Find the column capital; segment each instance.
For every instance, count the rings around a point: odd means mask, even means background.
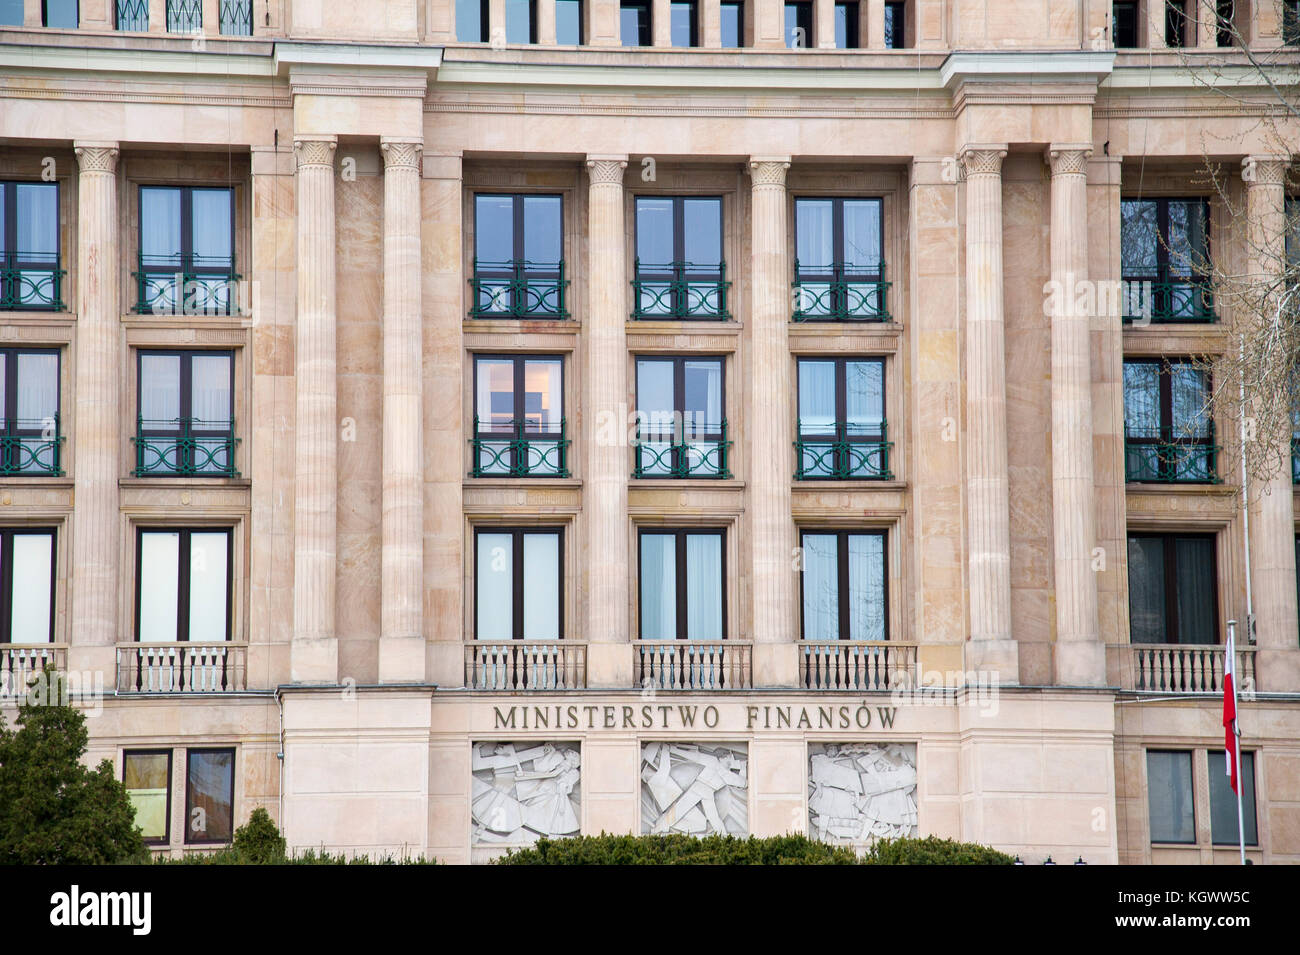
[[[315,166],[333,166],[333,156],[337,146],[337,137],[332,135],[295,135],[293,145],[298,167]]]
[[[748,170],[751,176],[754,186],[767,185],[784,186],[787,171],[791,163],[790,157],[751,157],[748,162]]]
[[[594,154],[588,156],[585,162],[590,179],[591,185],[605,184],[622,185],[623,179],[623,172],[627,165],[628,159],[627,154]]]
[[[114,173],[120,154],[118,142],[74,141],[74,152],[77,157],[81,172],[97,172]]]
[[[380,147],[384,160],[385,169],[396,168],[409,168],[419,171],[421,167],[421,159],[423,148],[423,141],[419,139],[392,137],[380,137]]]
[[[1000,176],[1002,162],[1008,152],[1007,144],[975,144],[965,146],[959,151],[958,158],[964,169],[967,177],[975,175],[985,175]]]
[[[1092,154],[1093,149],[1091,144],[1075,143],[1053,143],[1045,151],[1045,161],[1051,167],[1051,176],[1078,175],[1087,176],[1087,164]]]
[[[1287,170],[1293,160],[1291,156],[1277,154],[1248,155],[1242,159],[1242,179],[1249,186],[1278,186],[1284,183]]]

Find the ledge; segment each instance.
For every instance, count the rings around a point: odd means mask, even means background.
[[[168,477],[157,476],[141,477],[127,477],[119,478],[119,488],[167,488],[185,491],[202,490],[206,488],[251,488],[251,478],[246,477],[232,478],[185,476]]]

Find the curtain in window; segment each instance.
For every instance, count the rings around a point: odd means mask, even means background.
[[[47,643],[52,640],[51,627],[53,550],[54,538],[52,534],[13,534],[13,573],[11,642],[17,644]]]
[[[513,199],[509,196],[480,196],[476,197],[475,237],[476,255],[481,266],[486,263],[498,266],[513,259]]]
[[[1147,751],[1150,838],[1152,843],[1195,843],[1195,837],[1190,752],[1169,752]]]
[[[191,358],[192,378],[192,416],[208,428],[228,426],[231,419],[231,358],[226,355],[196,355]]]
[[[845,364],[846,409],[847,435],[878,434],[883,422],[883,363],[876,361],[850,361]]]
[[[53,184],[23,184],[16,185],[16,250],[21,258],[32,258],[53,264],[58,248],[58,230],[57,187]]]
[[[832,534],[804,534],[802,539],[803,547],[803,602],[804,638],[810,640],[834,640],[839,638],[839,607],[837,553],[837,536]]]
[[[1205,260],[1207,249],[1206,239],[1207,227],[1204,203],[1200,200],[1185,202],[1169,202],[1169,230],[1168,245],[1169,271],[1171,276],[1188,277],[1196,270],[1204,269],[1207,264]]]
[[[696,266],[704,267],[715,272],[722,259],[721,242],[721,205],[718,199],[684,199],[683,204],[684,253],[686,261]]]
[[[477,538],[478,552],[476,571],[477,593],[477,623],[476,638],[487,640],[504,640],[513,638],[513,560],[511,535],[504,533],[480,533]]]
[[[640,467],[647,473],[668,474],[671,468],[670,445],[674,430],[674,362],[661,360],[639,360],[637,364],[637,395],[639,419],[639,435],[643,448],[638,451]]]
[[[523,199],[524,213],[524,257],[530,263],[544,265],[550,270],[555,269],[562,257],[562,221],[561,200],[560,196],[528,196]]]
[[[1169,639],[1166,617],[1164,555],[1163,541],[1159,538],[1129,537],[1128,542],[1130,633],[1130,642],[1134,644],[1164,643]]]
[[[1156,436],[1160,427],[1160,373],[1158,364],[1143,362],[1127,362],[1123,365],[1125,426],[1130,432],[1144,436]]]
[[[162,427],[168,425],[179,428],[180,406],[180,375],[181,357],[176,355],[161,355],[141,354],[140,359],[140,414],[150,427]]]
[[[220,642],[229,639],[228,610],[228,531],[212,532],[193,532],[190,536],[189,642]]]
[[[876,201],[845,201],[843,205],[844,225],[844,254],[845,264],[855,268],[858,273],[876,271],[881,260],[880,240],[882,227],[881,218],[881,204]]]
[[[673,259],[673,204],[671,199],[638,198],[636,206],[637,212],[636,230],[637,234],[637,256],[642,267],[668,265]]]
[[[667,534],[641,534],[641,587],[640,594],[642,639],[676,639],[676,599],[675,538]]]
[[[123,783],[135,811],[135,824],[140,827],[144,838],[158,840],[165,838],[167,831],[168,793],[168,755],[161,753],[128,753],[124,754]]]
[[[186,825],[186,842],[228,842],[232,838],[234,765],[234,754],[229,751],[188,751]]]
[[[139,641],[144,642],[168,642],[177,640],[179,543],[180,535],[176,532],[143,532],[141,536],[139,579]]]
[[[146,266],[179,266],[181,246],[180,235],[180,190],[175,188],[144,187],[140,190],[141,252]]]
[[[882,641],[886,639],[885,615],[885,582],[884,537],[880,535],[855,535],[848,535],[849,581],[849,640]]]
[[[1121,204],[1121,245],[1122,275],[1127,276],[1154,278],[1158,265],[1159,236],[1158,229],[1157,202],[1149,200],[1123,200]]]
[[[833,245],[833,202],[829,200],[817,200],[801,199],[796,202],[796,255],[801,272],[829,272],[834,260]]]
[[[1239,839],[1236,794],[1232,791],[1225,769],[1226,755],[1224,751],[1211,751],[1207,753],[1208,764],[1212,843],[1218,845],[1238,845]],[[1253,752],[1241,752],[1240,757],[1242,796],[1242,818],[1246,845],[1258,845],[1255,797]]]
[[[1207,412],[1206,405],[1209,397],[1206,376],[1202,370],[1188,364],[1175,364],[1170,366],[1172,424],[1174,437],[1208,437],[1211,419]]]
[[[529,639],[554,640],[560,637],[559,589],[560,569],[559,536],[555,534],[528,533],[523,536],[523,602],[524,624],[523,637]]]
[[[46,418],[51,418],[58,413],[58,355],[51,353],[20,353],[17,357],[17,418],[29,427],[35,427]],[[0,387],[4,386],[0,375]]]
[[[722,573],[722,538],[718,533],[704,534],[687,534],[686,540],[687,577],[686,584],[688,638],[700,640],[719,640],[723,638],[722,625],[723,588]]]
[[[220,268],[232,268],[232,225],[231,221],[232,203],[232,192],[228,189],[193,189],[192,194],[192,248],[195,254],[195,265],[199,267]]]
[[[835,367],[832,361],[799,361],[799,416],[802,432],[809,434],[833,434],[836,421],[835,382]]]
[[[1211,644],[1216,642],[1217,624],[1215,617],[1215,563],[1214,540],[1206,538],[1179,538],[1174,542],[1177,565],[1177,602],[1179,629],[1179,642],[1185,644]]]

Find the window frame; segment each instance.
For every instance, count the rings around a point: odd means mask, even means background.
[[[695,639],[688,634],[689,609],[687,601],[688,582],[686,550],[687,538],[691,535],[713,535],[719,537],[720,571],[718,583],[721,606],[721,641],[728,641],[729,633],[727,527],[720,525],[703,525],[698,526],[643,526],[637,528],[636,547],[637,571],[637,639],[641,641],[671,644]],[[674,537],[675,634],[673,638],[649,637],[644,634],[643,552],[642,539],[647,535]],[[714,642],[700,637],[700,642]]]
[[[833,26],[837,49],[860,49],[860,3],[856,0],[849,0],[849,2],[840,2],[833,3]],[[845,23],[845,42],[843,46],[838,44],[839,35],[839,14],[844,11]]]
[[[13,647],[37,647],[56,643],[58,560],[58,527],[53,525],[0,525],[0,646]],[[14,643],[12,630],[14,605],[13,580],[14,574],[13,545],[15,536],[44,536],[49,538],[50,550],[49,623],[47,639],[43,642]]]
[[[1122,288],[1127,292],[1126,299],[1132,299],[1131,284],[1149,282],[1153,284],[1151,324],[1168,325],[1185,324],[1200,325],[1217,321],[1212,268],[1214,263],[1212,204],[1206,196],[1169,195],[1151,196],[1121,196],[1120,236],[1121,276]],[[1124,255],[1124,221],[1123,208],[1126,203],[1154,203],[1156,207],[1155,266],[1153,274],[1125,272]],[[1204,222],[1204,249],[1198,250],[1189,248],[1187,252],[1187,277],[1177,277],[1171,272],[1170,207],[1174,204],[1200,205]],[[1195,309],[1198,298],[1204,313],[1200,317],[1187,317],[1175,314],[1174,298],[1170,287],[1175,283],[1188,286]],[[1127,314],[1122,316],[1124,323],[1132,323],[1135,316]]]
[[[171,470],[141,469],[141,457],[137,451],[137,466],[131,473],[137,477],[194,478],[206,479],[238,477],[239,473],[235,467],[235,449],[238,442],[235,431],[235,349],[187,349],[142,347],[136,349],[136,438],[140,441],[176,440],[176,449],[173,454],[178,466]],[[228,359],[230,408],[229,428],[224,430],[208,428],[197,430],[193,429],[193,388],[192,363],[195,356],[205,357],[224,356]],[[143,418],[143,360],[144,356],[157,357],[177,356],[180,360],[178,384],[178,415],[176,430],[157,427],[145,427],[145,420],[162,420]],[[210,471],[188,470],[181,467],[181,444],[187,437],[195,441],[226,441],[229,447],[227,469]],[[187,430],[185,421],[192,422]]]
[[[619,0],[619,27],[620,47],[630,49],[645,48],[653,46],[653,3],[649,0]],[[637,24],[637,43],[628,43],[623,33],[623,14],[624,10],[639,10],[640,14]]]
[[[795,356],[796,425],[795,437],[798,444],[796,466],[797,480],[804,481],[866,480],[870,481],[893,480],[888,460],[888,379],[887,356],[865,355],[803,354]],[[847,366],[848,362],[868,362],[878,364],[881,370],[880,404],[881,408],[881,426],[878,432],[850,436],[847,432]],[[799,384],[799,370],[803,362],[833,363],[835,380],[835,420],[832,433],[806,432],[802,426],[802,394]],[[804,474],[802,447],[805,437],[817,443],[843,443],[847,447],[833,450],[832,474]],[[852,444],[881,445],[884,449],[880,474],[837,476],[839,472],[847,470],[851,462],[851,448]]]
[[[559,0],[559,2],[573,3],[577,8],[577,40],[575,44],[569,44],[560,41],[557,34],[556,42],[558,46],[581,46],[585,45],[584,11],[584,0]],[[557,2],[556,18],[558,31],[558,4]]]
[[[726,278],[726,212],[723,194],[676,194],[637,193],[632,196],[633,216],[633,235],[634,317],[643,320],[686,321],[727,321],[731,318],[727,305],[727,291],[730,284]],[[650,202],[672,202],[673,260],[668,263],[648,263],[655,266],[667,264],[668,269],[645,269],[639,257],[640,226],[640,207],[643,200]],[[686,239],[685,210],[687,201],[711,201],[716,203],[719,255],[715,270],[701,271],[698,266],[714,264],[687,262],[685,255]],[[642,311],[643,284],[655,286],[666,285],[670,303],[669,310],[662,313]],[[708,311],[691,308],[691,286],[710,286],[716,289],[717,309]]]
[[[120,780],[125,789],[127,759],[131,756],[154,756],[165,755],[167,759],[167,782],[165,802],[166,806],[165,818],[165,831],[162,837],[144,837],[145,844],[152,846],[170,846],[174,785],[174,754],[172,748],[157,748],[131,749],[123,748],[122,753],[122,767]],[[133,808],[133,824],[134,822],[134,806]]]
[[[133,642],[140,647],[173,643],[190,643],[189,626],[191,559],[190,539],[193,533],[208,534],[225,533],[227,540],[226,565],[226,635],[223,641],[200,641],[195,644],[201,646],[234,642],[234,535],[234,525],[190,526],[164,525],[137,525],[135,529],[135,561]],[[149,533],[179,533],[176,574],[177,586],[177,626],[174,641],[142,641],[141,636],[141,620],[143,573],[143,536]]]
[[[0,447],[0,472],[9,477],[59,477],[64,475],[61,462],[63,437],[62,430],[62,347],[0,347],[0,361],[3,365],[3,404],[4,414],[0,416],[0,438],[9,439],[10,447],[26,438],[42,438],[45,431],[43,423],[37,427],[20,427],[17,415],[18,376],[19,357],[23,355],[53,355],[55,359],[55,408],[54,412],[55,436],[48,442],[51,446],[52,466],[47,469],[2,471],[8,453]]]
[[[883,196],[855,196],[804,194],[794,196],[794,248],[797,254],[799,246],[800,203],[830,202],[832,207],[831,222],[832,259],[829,272],[811,271],[802,267],[795,255],[794,279],[801,291],[803,284],[827,286],[831,298],[827,314],[803,312],[802,307],[802,293],[797,299],[792,318],[799,322],[826,322],[849,323],[886,322],[892,320],[887,306],[885,272],[885,212]],[[845,221],[844,210],[846,202],[874,204],[877,210],[878,232],[876,238],[880,253],[875,270],[849,276],[845,247]],[[850,308],[849,289],[854,280],[864,285],[875,283],[877,307],[875,314],[855,315]]]
[[[49,304],[18,302],[19,295],[10,292],[13,304],[4,306],[0,311],[7,312],[21,311],[62,312],[67,310],[63,300],[63,288],[62,249],[63,245],[60,183],[17,179],[2,179],[0,183],[0,194],[2,194],[4,231],[0,245],[0,264],[6,271],[50,273],[51,292]],[[17,195],[19,186],[35,186],[54,190],[55,229],[55,247],[53,263],[30,258],[21,258],[22,250],[18,249],[18,231],[19,227]],[[15,283],[16,278],[7,278],[4,282]],[[0,288],[0,301],[5,296]],[[28,251],[28,255],[41,254]]]
[[[811,534],[815,536],[834,536],[836,540],[836,562],[838,614],[837,618],[839,633],[835,641],[852,641],[851,632],[849,570],[849,538],[854,536],[879,537],[882,541],[882,574],[881,587],[884,600],[883,617],[883,642],[889,642],[891,633],[890,578],[889,548],[890,544],[889,528],[862,527],[848,528],[838,527],[826,528],[813,526],[801,527],[799,531],[800,553],[806,554],[803,543],[805,536]],[[822,638],[811,638],[807,636],[806,604],[804,590],[806,565],[801,565],[799,577],[800,641],[824,642]]]
[[[1245,846],[1260,848],[1259,827],[1258,785],[1256,777],[1257,761],[1255,757],[1257,750],[1240,748],[1241,768],[1239,783],[1242,789],[1243,823],[1246,815],[1246,779],[1250,780],[1251,798],[1249,802],[1254,831],[1254,839],[1244,841]],[[1212,781],[1216,775],[1220,777],[1222,786],[1231,794],[1226,774],[1217,773],[1211,757],[1220,756],[1226,762],[1227,750],[1210,748],[1206,752],[1207,779],[1210,783],[1207,794],[1211,833],[1210,842],[1211,847],[1232,846],[1239,846],[1239,839],[1234,838],[1230,841],[1216,840],[1214,836],[1214,797],[1215,787]],[[1236,797],[1234,793],[1231,798],[1235,809]],[[1234,810],[1232,817],[1236,822],[1236,814]],[[1249,760],[1249,772],[1247,772],[1247,760]]]
[[[669,0],[668,4],[669,12],[669,32],[670,48],[679,49],[697,48],[700,44],[699,18],[700,10],[699,0]],[[689,17],[688,26],[688,42],[684,47],[672,42],[673,14],[680,8],[686,8]]]
[[[1165,624],[1165,641],[1154,644],[1133,642],[1131,620],[1131,585],[1129,602],[1130,624],[1129,638],[1131,646],[1214,647],[1223,645],[1220,623],[1221,610],[1219,589],[1220,585],[1218,543],[1218,532],[1153,531],[1126,530],[1126,555],[1130,541],[1135,538],[1160,540],[1163,552],[1162,560]],[[1211,543],[1212,567],[1212,584],[1210,591],[1213,601],[1212,629],[1214,640],[1206,644],[1181,641],[1183,629],[1178,607],[1178,578],[1177,541],[1186,539],[1207,540]],[[1131,579],[1132,565],[1130,561],[1127,571]]]
[[[722,49],[745,49],[745,0],[722,0],[719,4],[719,36]],[[722,7],[735,7],[736,13],[736,43],[733,47],[726,44],[722,28]]]
[[[1197,484],[1220,483],[1216,420],[1213,413],[1198,415],[1204,422],[1204,434],[1188,434],[1185,422],[1175,422],[1173,407],[1173,368],[1185,366],[1202,372],[1204,394],[1212,397],[1214,385],[1212,371],[1199,368],[1194,360],[1180,357],[1150,357],[1135,356],[1121,358],[1121,393],[1124,403],[1125,483],[1148,484]],[[1128,395],[1124,373],[1128,367],[1139,365],[1154,366],[1158,369],[1160,421],[1158,437],[1129,435],[1127,405]],[[1203,449],[1199,453],[1204,456],[1204,478],[1198,473],[1190,478],[1178,478],[1178,469],[1181,458],[1163,453],[1161,448]],[[1156,473],[1155,477],[1132,477],[1130,471],[1130,447],[1155,449]]]
[[[471,476],[490,478],[521,477],[528,478],[569,477],[567,450],[570,443],[566,436],[567,424],[565,409],[567,402],[566,353],[519,353],[473,352],[472,358],[471,395]],[[479,416],[478,400],[479,366],[484,361],[513,362],[512,413],[513,430],[508,437],[504,432],[484,431],[482,420],[474,428],[473,423]],[[526,368],[529,361],[558,361],[560,372],[559,392],[560,404],[558,419],[560,426],[557,432],[529,431],[522,423],[527,416],[525,397]],[[476,473],[481,467],[478,449],[483,442],[500,443],[505,441],[549,443],[554,441],[558,449],[559,464],[555,470],[519,471],[518,446],[509,448],[509,466],[507,471]]]
[[[229,845],[233,839],[235,830],[237,788],[237,747],[229,746],[201,746],[185,748],[185,777],[183,843],[187,845]],[[228,753],[230,757],[230,813],[228,827],[231,834],[231,839],[209,839],[193,838],[190,823],[190,817],[194,807],[191,803],[192,788],[191,773],[191,760],[195,754],[215,754]]]
[[[565,320],[570,316],[564,305],[564,295],[568,282],[564,275],[565,253],[565,206],[563,193],[537,192],[512,192],[474,191],[472,209],[474,233],[470,317],[480,319],[533,320]],[[535,198],[554,199],[559,202],[559,231],[557,244],[561,254],[553,269],[530,269],[526,254],[525,238],[527,229],[526,200]],[[479,244],[481,234],[479,226],[479,203],[481,199],[511,199],[511,258],[504,268],[484,268],[480,267]],[[522,303],[517,299],[526,284],[533,281],[543,284],[555,284],[556,310],[529,310],[527,296]],[[499,312],[482,309],[479,283],[486,280],[494,285],[510,283],[509,309]],[[490,264],[499,264],[489,259]]]
[[[1143,769],[1147,792],[1147,805],[1148,845],[1159,846],[1193,846],[1197,845],[1198,817],[1196,802],[1196,759],[1194,750],[1155,748],[1148,747],[1143,749],[1144,756]],[[1187,756],[1188,772],[1186,777],[1188,801],[1191,810],[1191,839],[1178,841],[1156,840],[1152,829],[1150,763],[1149,758],[1151,753],[1168,754],[1179,754]]]
[[[809,49],[814,48],[816,44],[814,35],[815,23],[814,3],[810,0],[784,0],[782,8],[783,46],[786,50]],[[787,14],[793,8],[795,20],[793,29],[797,30],[801,28],[804,30],[804,45],[793,44],[791,40],[797,38],[797,34],[787,32],[791,29],[788,25]]]
[[[511,642],[530,643],[551,643],[553,638],[531,638],[524,635],[524,555],[523,538],[528,535],[555,535],[557,539],[558,586],[557,641],[565,641],[565,595],[566,575],[564,525],[498,525],[483,524],[474,526],[472,556],[473,578],[473,632],[470,642],[505,642],[498,638],[479,637],[479,608],[480,600],[479,559],[480,535],[485,534],[511,534],[511,583],[512,601]]]
[[[717,429],[690,433],[693,442],[715,442],[719,444],[721,456],[717,473],[691,473],[685,461],[685,448],[674,446],[671,451],[671,474],[644,473],[640,475],[641,479],[705,478],[722,479],[730,476],[725,457],[726,449],[723,445],[729,445],[726,415],[726,355],[702,354],[663,355],[659,354],[633,354],[633,377],[635,392],[634,414],[638,416],[638,438],[642,409],[641,401],[640,370],[642,361],[671,364],[673,369],[673,408],[668,409],[674,418],[672,442],[685,442],[684,426],[685,412],[685,372],[687,362],[716,362],[719,372],[720,421],[703,423],[707,426],[717,424]],[[633,448],[637,470],[641,467],[640,442]],[[684,476],[680,474],[682,470],[688,471]]]
[[[138,183],[136,205],[137,217],[136,242],[137,259],[135,312],[141,314],[184,315],[229,315],[238,313],[239,306],[233,285],[240,278],[236,271],[237,255],[237,231],[236,184],[222,185],[207,185],[152,183]],[[228,192],[230,260],[228,266],[198,266],[194,261],[193,196],[195,192]],[[173,190],[179,192],[179,250],[166,256],[177,260],[173,265],[145,264],[144,241],[145,222],[143,197],[146,190]],[[226,280],[228,293],[225,309],[210,304],[211,296],[205,297],[205,304],[197,310],[187,310],[185,288],[177,289],[170,310],[156,311],[154,305],[145,303],[145,295],[151,276],[172,277],[179,272],[184,276],[193,276],[195,283],[204,280]]]

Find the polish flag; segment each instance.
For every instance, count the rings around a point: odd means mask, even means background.
[[[1230,779],[1230,785],[1233,792],[1238,794],[1237,759],[1238,744],[1236,728],[1237,711],[1236,706],[1235,669],[1235,636],[1230,630],[1226,641],[1223,683],[1224,691],[1222,723],[1225,729],[1225,770]]]

